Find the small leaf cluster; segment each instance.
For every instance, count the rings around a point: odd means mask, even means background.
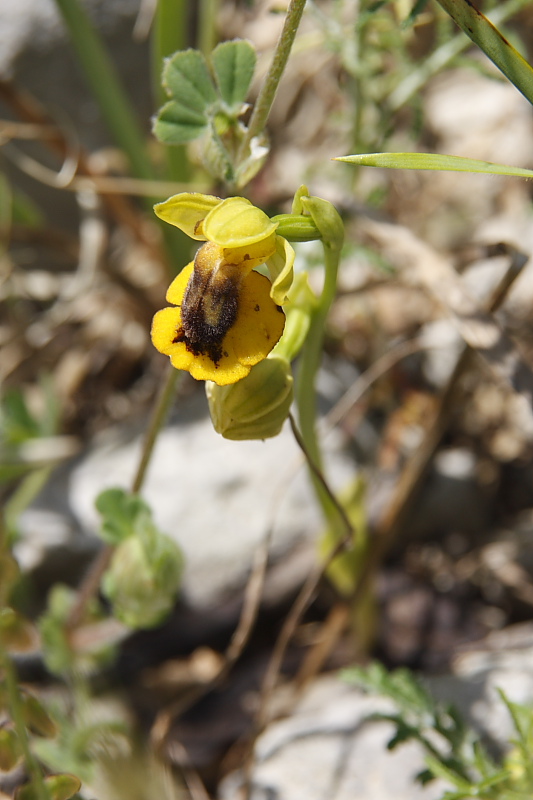
[[[102,517],[100,535],[109,544],[116,547],[110,565],[102,580],[102,591],[111,604],[114,616],[130,628],[151,628],[161,623],[173,607],[180,587],[183,562],[181,551],[173,540],[159,530],[153,520],[150,507],[139,496],[118,488],[111,488],[101,493],[96,500],[96,506]]]
[[[402,668],[389,673],[380,663],[375,663],[366,668],[351,668],[343,673],[346,680],[393,701],[397,712],[372,714],[372,719],[393,722],[395,731],[387,746],[390,750],[405,742],[414,740],[421,744],[425,754],[426,767],[416,777],[424,784],[438,777],[453,787],[442,795],[441,800],[468,800],[473,797],[488,800],[529,800],[533,795],[533,767],[531,756],[533,745],[533,709],[511,702],[500,690],[500,696],[511,716],[516,735],[511,741],[509,751],[501,764],[491,757],[477,735],[466,723],[453,705],[436,701],[409,670]]]
[[[256,53],[252,44],[245,40],[236,40],[220,43],[206,59],[199,50],[190,49],[177,52],[165,61],[162,79],[163,87],[169,98],[155,117],[153,123],[153,133],[162,143],[170,145],[181,145],[201,139],[200,149],[204,165],[210,174],[229,183],[235,183],[239,149],[245,130],[240,118],[247,109],[246,100],[253,77],[256,63]]]

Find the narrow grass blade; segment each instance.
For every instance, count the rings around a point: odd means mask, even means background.
[[[369,166],[386,168],[449,171],[479,173],[527,178],[533,178],[533,170],[488,162],[456,156],[424,153],[411,153],[383,153],[361,154],[338,157],[333,160],[349,163],[358,166]]]
[[[152,169],[146,153],[144,138],[134,112],[117,76],[114,66],[100,38],[78,0],[55,0],[68,30],[76,55],[83,69],[85,77],[98,104],[103,117],[118,146],[122,148],[129,158],[135,176],[141,178],[152,178]]]
[[[531,66],[499,31],[469,0],[437,0],[456,23],[469,37],[532,104],[533,104],[533,70]]]

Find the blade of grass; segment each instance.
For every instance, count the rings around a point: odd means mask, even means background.
[[[358,166],[367,166],[387,168],[466,172],[508,176],[533,179],[533,170],[488,162],[456,156],[426,153],[409,153],[384,153],[358,154],[335,158],[334,160],[348,163]]]
[[[100,108],[103,117],[118,146],[122,148],[129,159],[135,176],[141,178],[153,177],[151,166],[146,151],[144,138],[136,117],[117,75],[113,64],[99,36],[93,27],[88,16],[77,0],[55,0],[67,28],[78,59],[82,67],[86,79]]]
[[[167,99],[162,84],[162,76],[164,60],[178,50],[186,50],[190,5],[186,0],[158,0],[151,37],[152,57],[151,61],[152,75],[152,88],[155,108],[161,106]],[[163,235],[167,250],[171,255],[174,266],[170,273],[175,274],[190,260],[190,242],[182,231],[174,227],[162,223]],[[191,177],[186,146],[168,146],[164,148],[167,177],[176,182],[187,183]]]
[[[391,112],[395,112],[411,99],[427,83],[430,78],[439,72],[470,45],[470,41],[466,36],[458,35],[446,41],[435,50],[416,68],[411,71],[393,90],[388,99],[388,107]],[[527,5],[531,0],[508,0],[490,12],[488,16],[493,25],[500,25]]]
[[[437,0],[455,22],[486,55],[529,101],[533,105],[533,70],[531,66],[499,31],[469,0]]]

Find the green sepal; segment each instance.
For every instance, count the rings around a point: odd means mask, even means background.
[[[228,113],[232,116],[238,116],[242,110],[242,106],[245,101],[254,75],[256,63],[256,54],[255,49],[251,43],[245,40],[234,40],[219,44],[212,53],[210,58],[216,83],[222,100]]]

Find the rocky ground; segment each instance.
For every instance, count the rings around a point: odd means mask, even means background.
[[[271,119],[272,155],[249,191],[253,202],[282,211],[301,182],[336,204],[347,222],[347,244],[319,384],[328,477],[339,493],[365,482],[365,516],[374,535],[385,532],[388,544],[375,576],[364,636],[346,624],[346,600],[322,577],[286,648],[277,689],[269,694],[270,721],[247,760],[263,679],[295,598],[315,568],[322,521],[290,429],[268,442],[227,443],[212,430],[202,387],[186,377],[161,438],[143,492],[161,528],[179,542],[186,559],[182,596],[169,621],[156,630],[120,635],[119,660],[96,683],[158,748],[164,764],[178,765],[189,780],[190,797],[235,798],[248,763],[252,800],[438,798],[444,785],[417,786],[412,777],[424,766],[415,744],[388,753],[389,723],[368,723],[367,712],[384,706],[339,678],[338,669],[369,658],[418,670],[434,694],[456,702],[481,733],[502,746],[509,733],[494,687],[520,702],[533,701],[533,423],[530,388],[533,287],[530,187],[524,180],[443,173],[354,172],[330,158],[351,152],[352,88],[336,42],[328,41],[319,13],[309,14]],[[150,318],[163,304],[167,275],[154,222],[136,199],[123,196],[118,212],[99,194],[68,191],[51,173],[61,166],[42,138],[28,143],[6,133],[3,184],[27,194],[40,210],[37,224],[14,222],[2,261],[1,378],[7,390],[20,389],[38,416],[47,404],[42,375],[51,374],[60,423],[29,457],[56,465],[19,518],[14,552],[27,578],[26,612],[41,614],[49,588],[59,580],[77,586],[99,546],[94,498],[104,487],[129,485],[146,421],[166,365],[148,341]],[[0,118],[21,124],[36,102],[104,175],[121,175],[123,166],[84,83],[52,2],[0,2]],[[425,84],[417,105],[398,111],[386,150],[424,149],[532,168],[532,113],[527,101],[474,54],[468,63],[453,63]],[[107,42],[147,133],[151,112],[148,46],[136,0],[86,3]],[[250,573],[270,533],[268,566],[257,622],[242,653],[222,682],[211,684],[237,626]],[[266,1],[255,12],[242,3],[222,3],[220,28],[224,38],[247,36],[259,47],[261,73],[282,21]],[[42,688],[44,673],[38,651],[20,666],[26,678]],[[485,313],[508,268],[519,273],[495,312]],[[518,25],[526,48],[533,18],[524,12]],[[296,254],[300,264],[312,265],[317,252],[303,245]],[[411,48],[428,48],[424,24]],[[122,796],[107,780],[100,797]],[[6,504],[17,485],[6,482],[1,488]],[[509,364],[519,365],[521,380],[510,379]],[[368,97],[370,126],[377,109]],[[496,334],[504,350],[490,349]]]

